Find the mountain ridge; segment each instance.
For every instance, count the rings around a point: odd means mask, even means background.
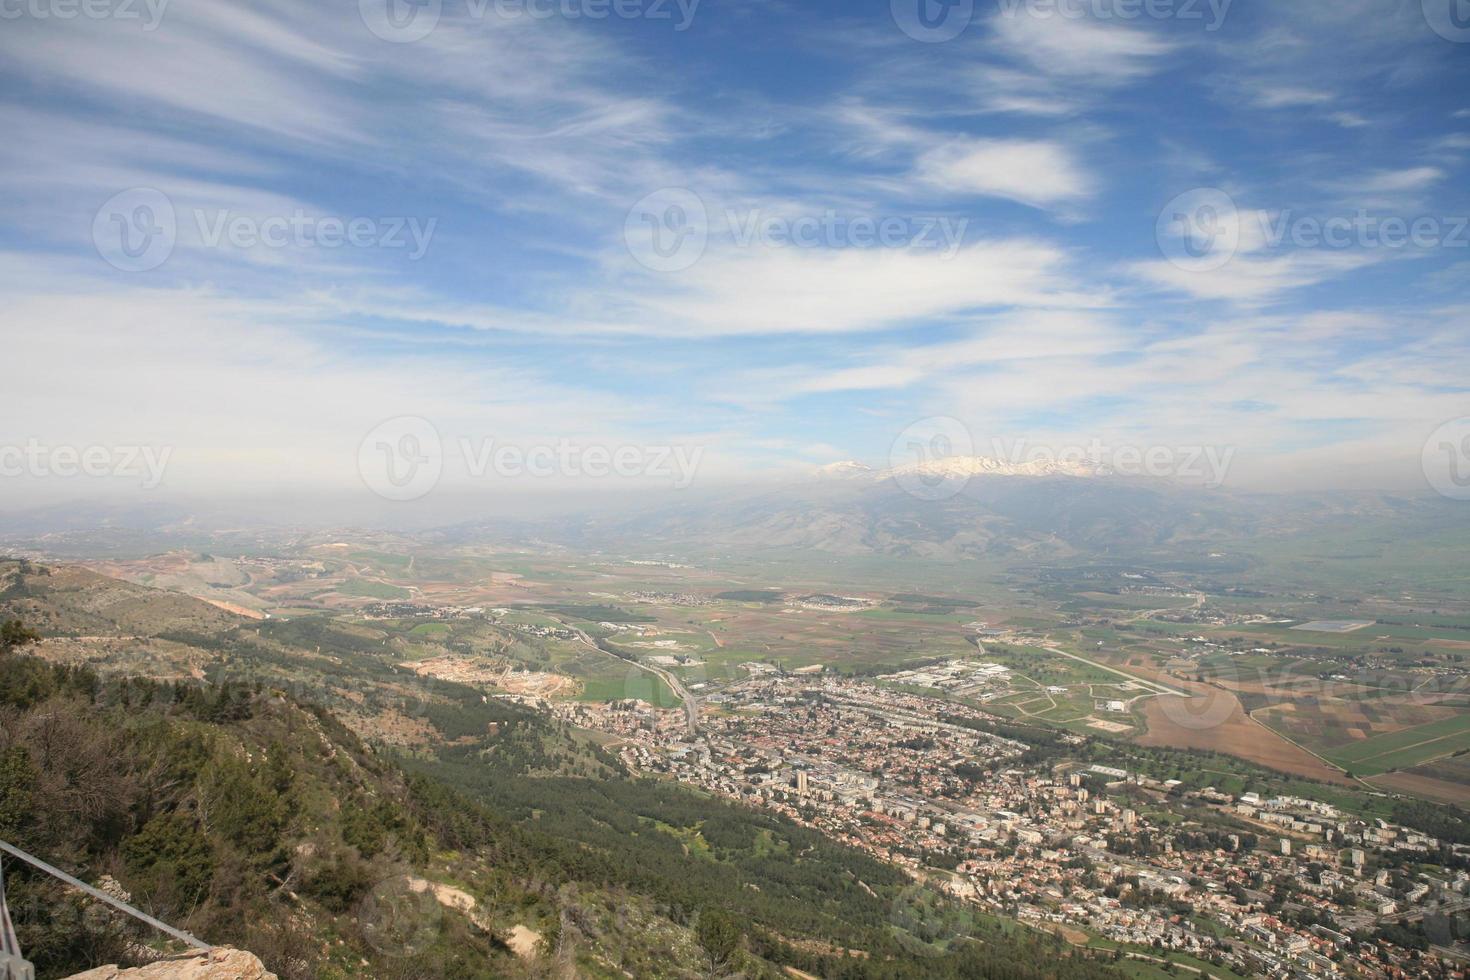
[[[917,477],[964,478],[981,476],[1028,477],[1070,476],[1080,478],[1092,478],[1110,474],[1106,467],[1083,460],[1038,459],[1015,462],[982,455],[951,455],[878,469],[858,461],[848,460],[827,464],[816,469],[815,475],[819,478],[870,479],[876,481]]]

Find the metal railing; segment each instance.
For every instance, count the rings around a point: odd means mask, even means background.
[[[4,841],[0,841],[0,850],[25,863],[150,926],[199,950],[211,950],[211,946],[188,933],[177,929],[159,920]],[[34,969],[22,956],[5,899],[2,873],[0,873],[0,980],[34,980]]]
[[[34,980],[34,968],[22,955],[5,898],[3,871],[3,866],[0,866],[0,980]]]

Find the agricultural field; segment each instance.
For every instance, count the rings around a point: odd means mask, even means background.
[[[1456,753],[1470,746],[1470,618],[1464,599],[1372,590],[1372,582],[1343,584],[1335,594],[1224,584],[1257,578],[1246,557],[1184,563],[1162,570],[1131,566],[999,568],[979,563],[913,563],[892,559],[839,560],[812,554],[700,560],[536,553],[421,543],[384,534],[348,541],[310,541],[287,553],[262,556],[179,553],[96,564],[106,574],[183,591],[229,613],[248,613],[274,623],[320,617],[373,628],[383,655],[405,665],[426,660],[473,678],[482,690],[594,701],[637,698],[668,707],[678,701],[662,679],[619,656],[668,672],[695,695],[746,678],[745,663],[870,677],[959,658],[1000,664],[1011,672],[1004,688],[966,699],[1000,716],[1099,738],[1227,752],[1281,772],[1339,783],[1369,779],[1376,786],[1442,800],[1464,792],[1467,775]],[[181,676],[196,668],[187,652],[155,646]],[[570,627],[617,651],[598,650],[565,632]],[[380,612],[396,603],[406,606],[404,615]]]
[[[1359,699],[1315,697],[1277,703],[1256,710],[1251,714],[1256,720],[1335,761],[1394,734],[1436,722],[1454,719],[1458,715],[1454,709],[1386,699]]]
[[[1470,750],[1470,713],[1457,713],[1441,720],[1362,740],[1326,755],[1334,761],[1358,775],[1371,776],[1394,770],[1411,768],[1459,752]]]

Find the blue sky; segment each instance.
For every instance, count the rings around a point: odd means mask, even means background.
[[[930,416],[958,419],[984,455],[997,441],[1232,447],[1241,486],[1423,485],[1421,448],[1440,423],[1470,414],[1470,84],[1470,32],[1451,16],[1460,0],[1152,0],[985,0],[925,8],[931,29],[916,26],[917,1],[816,3],[619,0],[628,17],[591,18],[612,0],[444,2],[424,37],[394,36],[381,3],[92,0],[5,0],[0,45],[5,295],[0,324],[18,371],[0,441],[171,447],[170,483],[184,492],[271,486],[356,487],[358,444],[386,418],[425,417],[445,436],[525,444],[700,445],[708,480],[795,471],[846,457],[883,465],[904,428]],[[335,225],[357,220],[358,243],[327,247]],[[1393,248],[1394,218],[1417,239]]]

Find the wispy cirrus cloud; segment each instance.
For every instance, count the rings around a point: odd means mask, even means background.
[[[1130,26],[1081,17],[1061,16],[1042,17],[1027,13],[1023,7],[1015,11],[1002,10],[988,22],[995,39],[1010,56],[1042,75],[1053,75],[1100,85],[1117,85],[1144,77],[1158,70],[1163,59],[1178,50],[1178,45],[1145,27]]]
[[[1231,261],[1195,272],[1160,258],[1157,199],[1213,183],[1277,215],[1340,212],[1379,200],[1421,215],[1467,213],[1456,102],[1416,116],[1426,91],[1449,90],[1457,51],[1412,17],[1377,13],[1359,0],[1269,5],[1232,15],[1229,31],[1205,36],[1169,24],[988,14],[946,45],[916,45],[882,11],[845,14],[853,29],[810,31],[811,12],[773,4],[757,18],[709,7],[684,35],[556,18],[475,18],[456,8],[419,43],[387,45],[364,28],[352,3],[172,4],[156,32],[106,22],[10,21],[0,40],[0,127],[17,136],[0,149],[7,336],[17,357],[71,367],[24,380],[10,432],[159,432],[186,450],[201,486],[285,470],[331,484],[347,471],[338,455],[386,412],[430,414],[495,433],[704,434],[731,458],[817,450],[872,455],[858,418],[961,414],[984,424],[1126,431],[1182,427],[1267,448],[1351,422],[1353,447],[1376,446],[1464,400],[1466,352],[1453,336],[1465,280],[1447,249],[1409,264],[1388,251],[1300,249],[1247,229]],[[417,265],[382,251],[208,248],[185,228],[164,266],[133,277],[106,266],[91,239],[96,209],[115,192],[137,185],[166,190],[181,213],[222,208],[255,220],[287,214],[437,218],[434,247]],[[634,202],[668,187],[696,192],[714,220],[730,210],[749,220],[943,219],[964,230],[952,250],[833,242],[782,246],[713,233],[702,257],[679,272],[651,273],[624,240]]]
[[[952,141],[921,154],[914,169],[916,177],[942,192],[960,195],[970,194],[1002,198],[1039,208],[1080,201],[1094,194],[1094,183],[1071,149],[1060,142],[1045,140],[999,140],[976,139]]]

